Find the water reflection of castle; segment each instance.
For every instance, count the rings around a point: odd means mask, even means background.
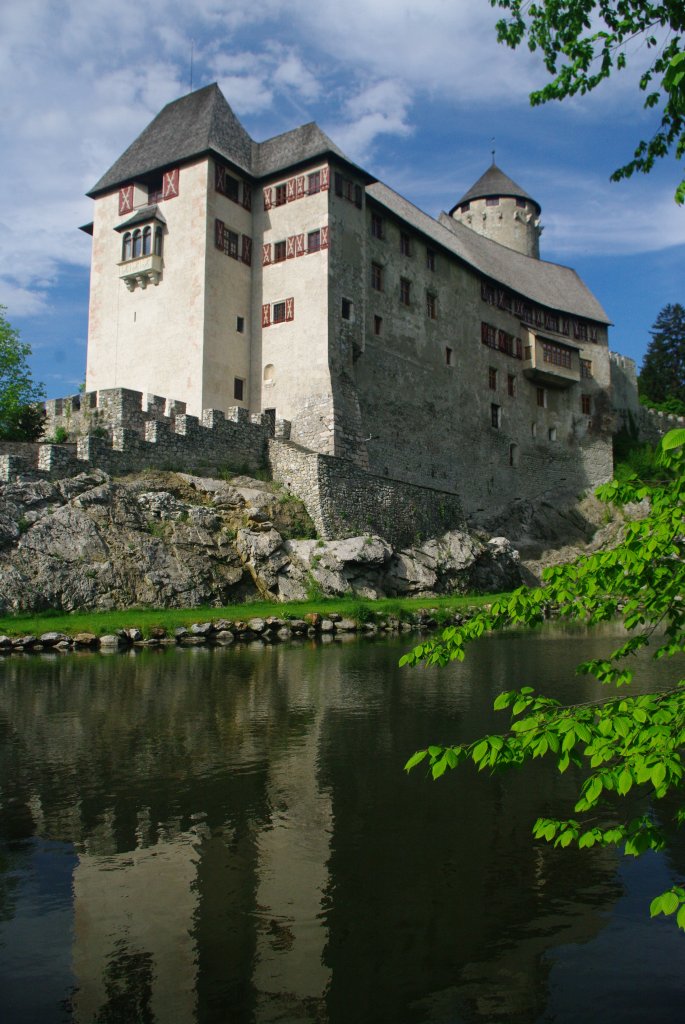
[[[400,769],[407,752],[446,719],[476,734],[491,697],[471,685],[479,667],[477,658],[455,679],[422,673],[421,679],[396,679],[386,647],[350,644],[333,653],[281,648],[90,661],[51,661],[44,686],[25,661],[12,663],[0,695],[0,715],[19,737],[12,773],[14,798],[30,806],[40,834],[74,843],[79,854],[74,873],[73,1021],[222,1021],[230,1009],[239,1020],[347,1021],[352,1007],[366,1007],[367,1019],[403,1021],[413,1000],[434,1015],[442,1004],[489,1022],[501,1011],[528,1014],[544,1009],[546,971],[543,955],[550,944],[587,940],[601,927],[602,900],[584,906],[575,893],[572,861],[531,845],[526,824],[515,825],[531,796],[529,780],[498,782],[479,776],[433,788],[418,777],[403,781]],[[582,860],[587,887],[605,885],[614,868],[606,855]],[[483,656],[495,689],[505,651],[494,646]],[[549,915],[553,902],[573,904],[573,914]],[[536,788],[544,800],[552,783],[541,775]],[[527,931],[530,921],[545,921],[545,927]]]

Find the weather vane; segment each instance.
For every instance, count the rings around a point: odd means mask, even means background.
[[[494,166],[495,162],[495,155],[496,151],[495,146],[495,137],[491,138],[492,147],[493,147],[491,151],[492,159],[492,163]]]

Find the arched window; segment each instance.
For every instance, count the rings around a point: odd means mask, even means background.
[[[130,232],[128,232],[123,236],[122,249],[122,261],[126,261],[131,259],[132,251],[132,237]]]
[[[133,258],[137,258],[141,256],[142,250],[142,235],[140,230],[136,229],[133,233]]]
[[[265,383],[272,384],[274,380],[274,368],[273,364],[267,364],[264,369],[263,376]]]
[[[151,255],[152,231],[151,226],[146,226],[143,230],[143,242],[142,249],[143,255]]]
[[[154,251],[156,255],[161,256],[162,254],[163,231],[161,227],[156,227],[155,232],[155,236]]]

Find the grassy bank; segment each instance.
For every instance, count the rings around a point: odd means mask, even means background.
[[[17,636],[28,634],[39,635],[48,631],[64,632],[70,635],[80,632],[91,632],[98,636],[113,633],[116,629],[136,627],[147,637],[150,628],[160,626],[170,630],[195,623],[225,618],[233,622],[258,617],[302,618],[309,613],[319,612],[324,615],[335,612],[359,622],[374,621],[390,616],[409,621],[420,609],[430,608],[437,621],[467,607],[474,607],[493,601],[498,595],[485,595],[440,597],[427,599],[403,598],[364,600],[355,597],[286,603],[255,602],[221,607],[198,607],[187,609],[160,609],[138,608],[110,611],[97,611],[26,613],[0,617],[0,635]]]

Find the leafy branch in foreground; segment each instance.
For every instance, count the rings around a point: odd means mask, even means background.
[[[632,159],[613,173],[613,181],[629,177],[635,172],[649,173],[656,159],[666,156],[673,147],[678,160],[685,152],[685,51],[682,44],[685,27],[685,7],[680,0],[542,0],[536,4],[524,0],[490,0],[491,6],[504,9],[508,14],[497,22],[498,39],[514,49],[526,39],[529,50],[541,52],[546,68],[553,80],[530,96],[533,105],[589,92],[614,73],[627,67],[629,50],[634,42],[632,57],[643,61],[639,84],[645,109],[658,109],[661,120],[652,138],[638,142]],[[683,179],[676,191],[676,202],[685,202],[685,183]]]
[[[682,757],[685,740],[685,678],[667,690],[637,695],[616,691],[632,682],[630,659],[649,647],[655,660],[685,652],[685,429],[671,431],[661,442],[662,481],[647,488],[634,480],[607,483],[596,492],[603,501],[619,504],[638,501],[649,502],[646,517],[626,525],[624,539],[615,547],[545,571],[541,588],[521,589],[485,608],[461,626],[449,628],[402,657],[400,664],[444,664],[464,658],[466,645],[491,630],[539,623],[551,605],[560,617],[592,624],[618,619],[628,630],[627,638],[606,657],[585,662],[576,669],[611,688],[606,698],[566,706],[527,687],[499,694],[493,707],[511,714],[507,731],[456,745],[432,745],[415,753],[405,764],[407,772],[426,760],[434,781],[466,760],[491,771],[521,766],[529,760],[551,755],[562,774],[572,764],[584,774],[573,810],[577,818],[540,818],[534,824],[533,835],[561,847],[617,846],[630,856],[666,847],[669,830],[685,821],[685,805],[667,811],[659,802],[668,794],[682,794],[684,771]],[[685,930],[685,890],[676,886],[652,900],[651,915],[676,913],[677,925]],[[616,799],[635,793],[649,802],[646,813],[616,823]]]

